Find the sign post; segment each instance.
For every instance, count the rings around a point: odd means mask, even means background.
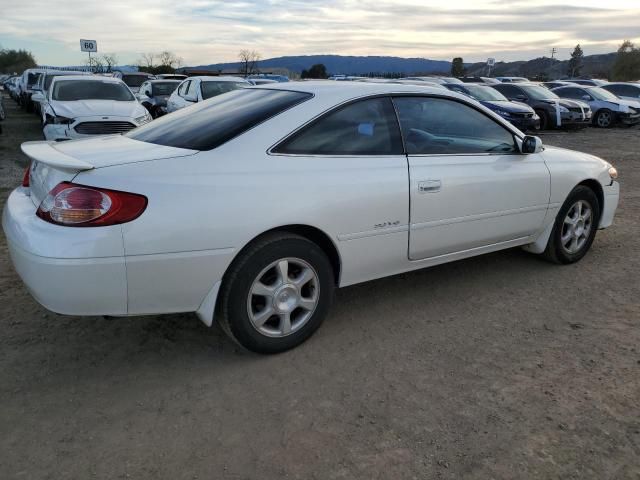
[[[488,58],[487,61],[488,72],[487,76],[489,76],[490,78],[491,73],[491,69],[495,64],[495,58]]]
[[[89,60],[89,65],[91,69],[91,52],[97,52],[97,41],[94,40],[80,39],[80,44],[82,53],[83,52],[88,52]]]

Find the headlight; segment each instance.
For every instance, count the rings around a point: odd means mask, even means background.
[[[510,115],[510,113],[506,111],[502,110],[497,110],[496,113],[501,116],[504,117],[509,117]]]
[[[626,105],[624,105],[620,104],[619,106],[618,104],[619,110],[619,112],[624,113],[628,113],[629,111],[629,107]]]
[[[146,113],[142,116],[135,118],[135,121],[139,124],[147,123],[148,122],[152,120],[152,118],[148,112],[144,112]]]
[[[47,114],[46,117],[45,125],[47,124],[68,125],[74,123],[75,119],[61,116],[54,116]]]
[[[570,111],[565,107],[560,105],[559,107],[559,111],[562,113],[567,113]]]
[[[612,166],[608,169],[608,171],[609,175],[612,180],[614,180],[618,178],[618,173],[616,168]]]

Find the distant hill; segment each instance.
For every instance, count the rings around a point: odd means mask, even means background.
[[[330,55],[310,55],[308,56],[286,56],[266,59],[259,62],[258,67],[263,70],[279,68],[287,69],[293,72],[299,73],[315,64],[324,64],[330,74],[364,75],[373,72],[382,74],[387,73],[403,73],[407,75],[419,73],[449,73],[451,63],[447,61],[440,61],[421,58],[406,58],[387,56],[352,56]],[[214,70],[238,70],[242,64],[238,62],[231,62],[191,67],[187,68]]]
[[[528,78],[555,79],[563,78],[569,75],[568,66],[569,60],[562,61],[545,57],[541,57],[529,61],[497,62],[491,71],[491,76],[523,76]],[[615,61],[616,53],[608,53],[610,54],[590,55],[584,57],[583,66],[581,71],[581,75],[607,79]],[[468,75],[479,76],[483,76],[487,74],[487,68],[485,62],[471,64],[465,65],[466,69]]]

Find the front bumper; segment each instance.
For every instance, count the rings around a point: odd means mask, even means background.
[[[612,184],[603,188],[604,194],[604,204],[600,220],[599,228],[606,228],[612,225],[619,200],[619,195],[620,187],[618,181],[613,181]]]
[[[5,205],[2,221],[10,255],[15,269],[35,299],[49,310],[62,314],[77,315],[123,315],[127,313],[127,286],[122,231],[120,226],[81,229],[56,226],[43,221],[35,215],[35,207],[25,188],[18,188],[11,193]]]
[[[80,117],[75,119],[73,123],[69,124],[48,124],[43,127],[44,136],[46,140],[61,141],[66,140],[88,138],[93,138],[97,136],[113,134],[118,132],[97,134],[81,134],[76,131],[76,127],[81,123],[104,122],[126,122],[132,124],[135,128],[148,122],[138,122],[134,119],[130,117],[109,117],[107,121],[101,116],[92,116],[90,117]]]
[[[619,113],[618,116],[618,121],[623,124],[628,126],[633,125],[640,123],[640,112],[638,113]]]
[[[514,117],[510,116],[505,118],[511,123],[515,126],[522,131],[533,130],[540,130],[540,118],[538,115],[534,115],[530,117]]]
[[[591,124],[592,116],[592,112],[589,110],[583,113],[581,112],[570,111],[568,112],[561,112],[560,116],[561,118],[561,123],[558,127],[581,127],[579,126],[586,127]]]

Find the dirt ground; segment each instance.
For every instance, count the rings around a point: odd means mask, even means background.
[[[116,319],[64,317],[46,311],[31,298],[10,265],[3,234],[0,239],[0,479],[431,479],[640,479],[640,153],[640,128],[545,134],[544,142],[600,155],[619,168],[623,196],[613,228],[599,232],[590,254],[576,265],[559,267],[515,249],[339,290],[333,313],[312,339],[298,349],[277,356],[257,356],[238,349],[217,327],[207,328],[192,315]],[[20,179],[26,160],[18,150],[21,141],[42,138],[36,117],[19,111],[11,100],[5,99],[8,116],[0,140],[0,205]]]

